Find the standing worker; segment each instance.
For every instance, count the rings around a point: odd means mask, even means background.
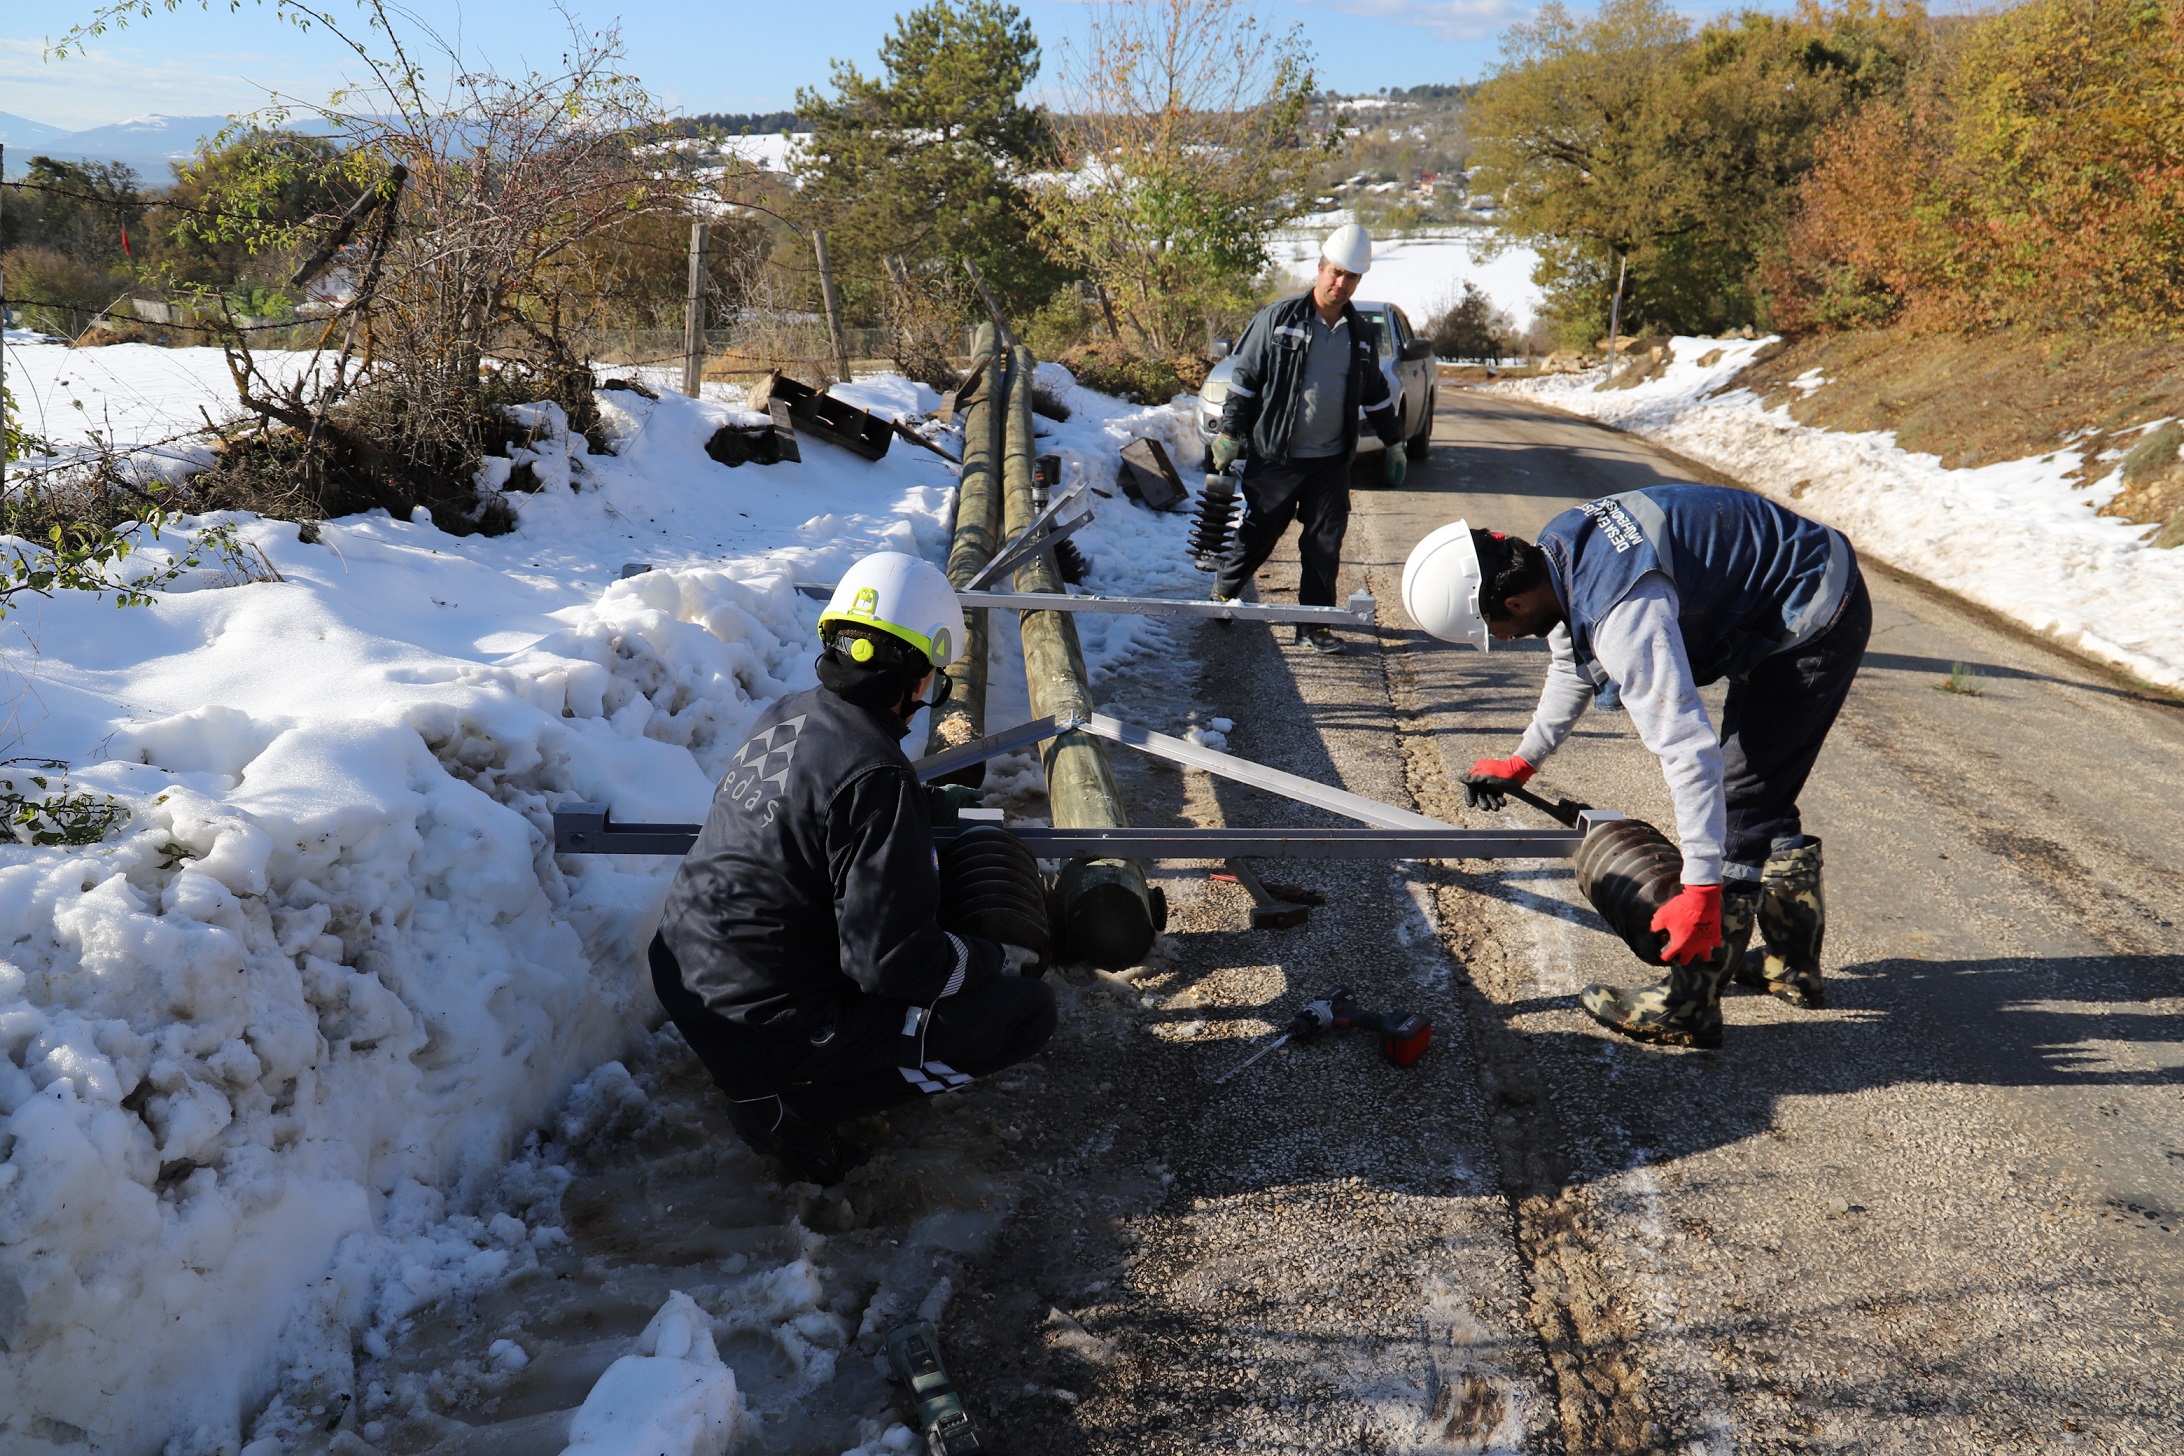
[[[1292,519],[1300,520],[1301,605],[1332,606],[1350,508],[1349,479],[1362,415],[1385,445],[1385,478],[1391,487],[1402,484],[1408,467],[1392,400],[1377,361],[1377,337],[1349,302],[1371,261],[1371,238],[1360,225],[1347,224],[1325,238],[1313,290],[1269,304],[1249,324],[1237,346],[1237,365],[1209,453],[1215,472],[1225,472],[1248,444],[1242,483],[1246,509],[1234,541],[1219,568],[1213,593],[1216,600],[1235,600],[1273,551]],[[1297,639],[1326,654],[1344,651],[1331,627],[1298,625]]]
[[[935,922],[940,892],[927,794],[899,745],[927,693],[966,636],[959,600],[943,574],[917,557],[884,551],[855,563],[820,618],[819,687],[784,696],[760,716],[716,792],[706,823],[671,884],[650,959],[655,988],[673,1020],[730,1101],[731,1121],[753,1150],[778,1159],[792,1176],[824,1184],[838,1181],[857,1156],[835,1132],[837,1123],[989,1074],[1037,1053],[1057,1024],[1053,993],[1038,979],[1004,974],[1005,950],[992,941],[946,932]]]
[[[1681,893],[1656,913],[1651,928],[1667,935],[1668,980],[1634,992],[1596,983],[1581,993],[1583,1007],[1600,1023],[1640,1041],[1713,1047],[1721,1040],[1720,992],[1729,974],[1801,1008],[1824,1004],[1820,959],[1825,923],[1820,840],[1803,833],[1797,800],[1859,667],[1871,627],[1870,598],[1851,546],[1842,534],[1744,490],[1673,483],[1594,500],[1555,516],[1534,545],[1458,521],[1421,540],[1406,566],[1403,595],[1412,617],[1436,637],[1487,647],[1487,638],[1547,637],[1552,651],[1546,682],[1530,726],[1512,757],[1477,761],[1468,780],[1527,781],[1559,746],[1593,698],[1619,697],[1643,743],[1660,759],[1672,794],[1683,859]],[[1718,739],[1697,689],[1725,677],[1730,680]],[[1755,915],[1766,949],[1746,960]],[[1491,783],[1481,782],[1473,799],[1499,808]]]

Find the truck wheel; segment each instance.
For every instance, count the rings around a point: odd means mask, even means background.
[[[1423,418],[1418,433],[1408,439],[1406,449],[1408,459],[1414,462],[1424,459],[1430,450],[1437,392],[1429,391]]]

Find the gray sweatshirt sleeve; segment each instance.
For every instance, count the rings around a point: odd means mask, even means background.
[[[1564,743],[1572,727],[1591,704],[1593,688],[1576,664],[1572,639],[1566,625],[1558,624],[1548,635],[1551,658],[1541,698],[1516,754],[1537,769]]]
[[[1726,817],[1722,759],[1717,736],[1694,682],[1678,623],[1679,602],[1673,585],[1664,573],[1649,572],[1595,626],[1592,638],[1599,665],[1619,687],[1623,703],[1642,741],[1659,759],[1672,796],[1684,862],[1682,878],[1685,884],[1721,884]]]

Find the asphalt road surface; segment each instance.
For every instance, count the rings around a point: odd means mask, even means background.
[[[1164,866],[1173,932],[1143,975],[1079,986],[1033,1090],[1012,1105],[1031,1189],[992,1256],[968,1274],[946,1329],[973,1402],[1016,1451],[2142,1452],[2184,1450],[2184,895],[2184,710],[1869,564],[1877,622],[1862,674],[1802,802],[1827,854],[1829,1008],[1815,1013],[1736,993],[1719,1052],[1655,1050],[1617,1040],[1577,1009],[1582,984],[1653,980],[1577,899],[1565,862],[1261,866],[1328,895],[1305,928],[1251,932],[1242,893],[1190,867]],[[1323,659],[1258,626],[1190,628],[1191,658],[1146,667],[1109,689],[1109,709],[1159,728],[1225,715],[1233,752],[1469,825],[1545,822],[1519,805],[1498,817],[1462,808],[1459,778],[1475,758],[1512,751],[1539,689],[1543,646],[1479,655],[1411,631],[1399,607],[1399,568],[1416,538],[1453,517],[1529,535],[1570,503],[1702,472],[1631,438],[1521,402],[1449,389],[1430,453],[1404,490],[1357,493],[1344,582],[1375,591],[1385,626]],[[1435,1019],[1436,1049],[1414,1069],[1385,1068],[1358,1039],[1286,1048],[1222,1083],[1255,1037],[1334,984]],[[1619,714],[1592,713],[1542,777],[1549,789],[1671,824],[1659,769]],[[1226,784],[1131,763],[1124,779],[1144,822],[1291,824],[1333,821]],[[1294,592],[1295,558],[1285,547],[1258,584],[1269,599]],[[1977,692],[1939,691],[1959,663]]]

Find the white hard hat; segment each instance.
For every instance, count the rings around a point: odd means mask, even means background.
[[[885,551],[862,558],[843,576],[819,621],[823,638],[833,624],[864,626],[886,632],[922,652],[935,668],[948,666],[965,641],[966,629],[960,602],[945,576],[930,563],[906,553]]]
[[[1321,257],[1338,268],[1361,275],[1369,271],[1372,261],[1372,240],[1365,228],[1355,222],[1339,227],[1327,236],[1321,250]]]
[[[1419,542],[1406,561],[1400,588],[1406,610],[1419,626],[1433,636],[1449,642],[1470,642],[1485,652],[1491,640],[1480,604],[1483,572],[1467,520],[1459,520],[1434,530]]]

